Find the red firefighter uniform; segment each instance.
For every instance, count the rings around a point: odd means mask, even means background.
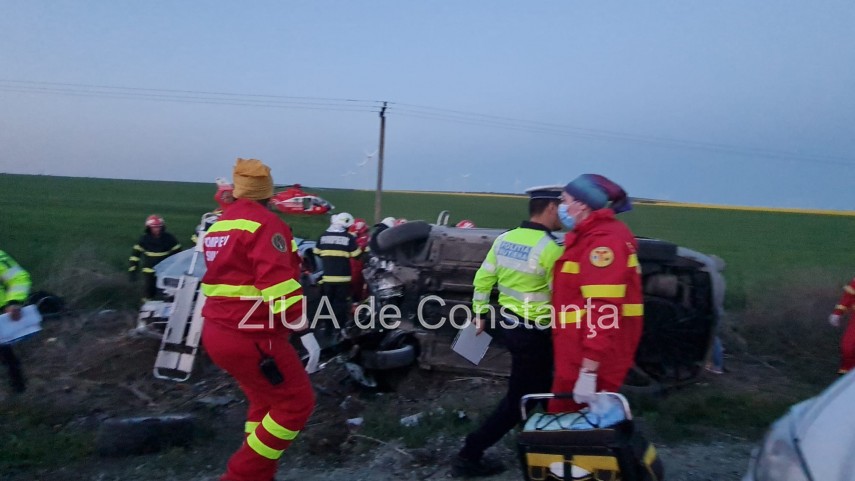
[[[839,373],[844,374],[855,368],[855,308],[855,278],[848,285],[844,286],[844,293],[838,304],[835,308],[833,314],[841,316],[849,310],[851,313],[848,325],[841,341],[841,360]]]
[[[244,443],[228,462],[222,481],[271,481],[275,475],[278,459],[304,426],[314,407],[315,397],[308,377],[296,352],[288,340],[290,332],[285,323],[298,323],[303,314],[302,291],[299,281],[299,262],[290,228],[258,202],[239,198],[225,211],[220,220],[211,226],[204,240],[204,251],[207,267],[202,286],[207,299],[203,311],[204,318],[203,343],[212,360],[236,379],[247,397],[249,405]],[[262,372],[261,363],[272,358],[282,378],[281,382],[276,382]]]
[[[582,360],[586,358],[600,363],[597,375],[597,391],[617,391],[633,363],[643,324],[643,302],[636,241],[628,227],[616,219],[612,209],[600,209],[594,211],[573,230],[565,235],[565,251],[555,265],[553,279],[553,304],[556,314],[553,336],[555,370],[552,393],[572,393],[580,371]],[[550,400],[548,408],[550,412],[576,411],[582,407],[573,400]]]
[[[360,302],[365,296],[365,285],[363,274],[364,262],[367,255],[358,255],[360,256],[350,258],[351,274],[351,299],[355,302]],[[368,226],[364,220],[357,218],[348,230],[356,239],[357,246],[360,248],[363,254],[369,252],[369,237]]]

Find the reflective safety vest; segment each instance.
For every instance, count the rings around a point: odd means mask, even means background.
[[[540,224],[525,222],[522,226],[504,233],[497,237],[476,275],[473,282],[474,290],[472,302],[474,314],[483,315],[489,311],[490,296],[494,285],[498,284],[499,304],[523,320],[533,321],[543,325],[548,325],[551,319],[550,310],[552,272],[555,262],[561,255],[562,249],[548,231]],[[500,313],[496,313],[496,321],[500,320]]]
[[[248,333],[257,332],[281,331],[286,328],[282,321],[293,323],[299,321],[303,313],[303,292],[299,282],[300,260],[291,230],[280,218],[257,202],[239,198],[225,212],[220,219],[209,228],[203,240],[203,245],[207,270],[202,280],[202,291],[207,297],[202,313],[207,322],[212,322]]]
[[[31,287],[31,282],[29,274],[13,259],[0,249],[0,308],[4,308],[10,304],[23,304],[26,300]]]

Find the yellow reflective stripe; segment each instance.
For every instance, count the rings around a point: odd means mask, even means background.
[[[651,466],[657,457],[657,453],[653,444],[649,444],[649,445],[643,457],[643,463],[647,466]]]
[[[283,440],[292,440],[296,438],[299,432],[288,429],[275,422],[268,413],[263,419],[261,423],[264,428],[271,434],[277,438]]]
[[[584,298],[621,298],[626,296],[626,284],[617,284],[615,285],[586,285],[581,287],[581,293]]]
[[[850,285],[846,285],[845,287],[844,285],[844,291],[849,294],[855,295],[855,288],[851,287]]]
[[[639,264],[637,254],[632,254],[628,257],[627,266],[628,267],[637,267]]]
[[[176,251],[181,249],[181,244],[177,244],[170,250],[172,251]]]
[[[581,309],[579,310],[563,311],[559,313],[559,320],[560,324],[573,324],[581,322],[584,317],[586,313],[586,309]]]
[[[237,219],[235,220],[221,220],[216,222],[209,228],[207,232],[210,233],[223,232],[233,230],[241,230],[253,233],[262,225],[259,222],[242,219]]]
[[[282,312],[286,310],[291,306],[296,303],[301,301],[305,297],[301,295],[295,295],[287,298],[283,300],[277,300],[271,304],[271,310],[274,314]]]
[[[14,294],[22,294],[26,296],[29,290],[29,285],[13,285],[6,290],[6,296],[11,299]]]
[[[147,273],[155,273],[155,270],[152,268],[144,268],[143,267],[142,272]]]
[[[129,261],[133,262],[137,262],[141,259],[140,258],[135,256],[131,256],[130,258],[129,256]]]
[[[172,251],[155,252],[151,251],[146,251],[145,250],[144,255],[151,257],[161,257],[169,255]]]
[[[128,272],[135,271],[137,270],[137,266],[132,266],[128,268]]]
[[[350,252],[339,250],[332,250],[314,249],[314,254],[324,257],[351,257]]]
[[[245,423],[245,433],[248,434],[252,433],[260,423],[261,422],[249,422],[249,421]]]
[[[552,464],[559,463],[564,463],[565,459],[564,455],[556,454],[526,453],[527,466],[532,467],[544,468],[548,470]]]
[[[285,281],[264,289],[260,291],[264,298],[268,300],[285,296],[293,292],[301,287],[300,283],[294,279],[290,279]]]
[[[362,254],[362,252],[363,252],[361,248],[357,248],[357,250],[353,251],[350,256],[352,257],[356,257]]]
[[[321,280],[324,282],[350,282],[351,280],[351,276],[322,276]]]
[[[137,251],[144,251],[144,249],[139,245],[137,244],[133,246],[133,249]]]
[[[247,438],[247,444],[257,453],[261,456],[273,460],[278,460],[282,455],[285,450],[276,450],[264,444],[257,436],[254,430]]]
[[[644,308],[643,304],[622,304],[622,316],[643,316]]]
[[[292,248],[292,252],[298,252],[298,245],[294,239],[292,239],[291,248]]]
[[[216,284],[206,284],[202,283],[202,292],[208,297],[234,297],[238,298],[243,297],[260,297],[262,292],[254,286],[250,285],[238,285]]]
[[[562,266],[561,271],[563,273],[574,274],[578,274],[580,271],[580,266],[578,262],[570,261],[565,261]]]

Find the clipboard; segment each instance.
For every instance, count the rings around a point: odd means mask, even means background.
[[[10,316],[7,314],[0,315],[0,344],[9,344],[17,341],[25,337],[40,331],[42,317],[35,305],[26,305],[21,310],[22,316],[20,320],[16,321],[12,321]]]
[[[477,329],[474,323],[470,321],[464,327],[460,329],[451,346],[452,350],[460,355],[475,365],[478,365],[485,355],[489,347],[492,337],[484,331],[477,336]]]

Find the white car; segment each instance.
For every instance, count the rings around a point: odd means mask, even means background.
[[[788,413],[773,424],[760,447],[753,454],[744,481],[855,481],[855,417],[852,412],[855,405],[855,370],[842,377],[817,396],[793,406]]]

